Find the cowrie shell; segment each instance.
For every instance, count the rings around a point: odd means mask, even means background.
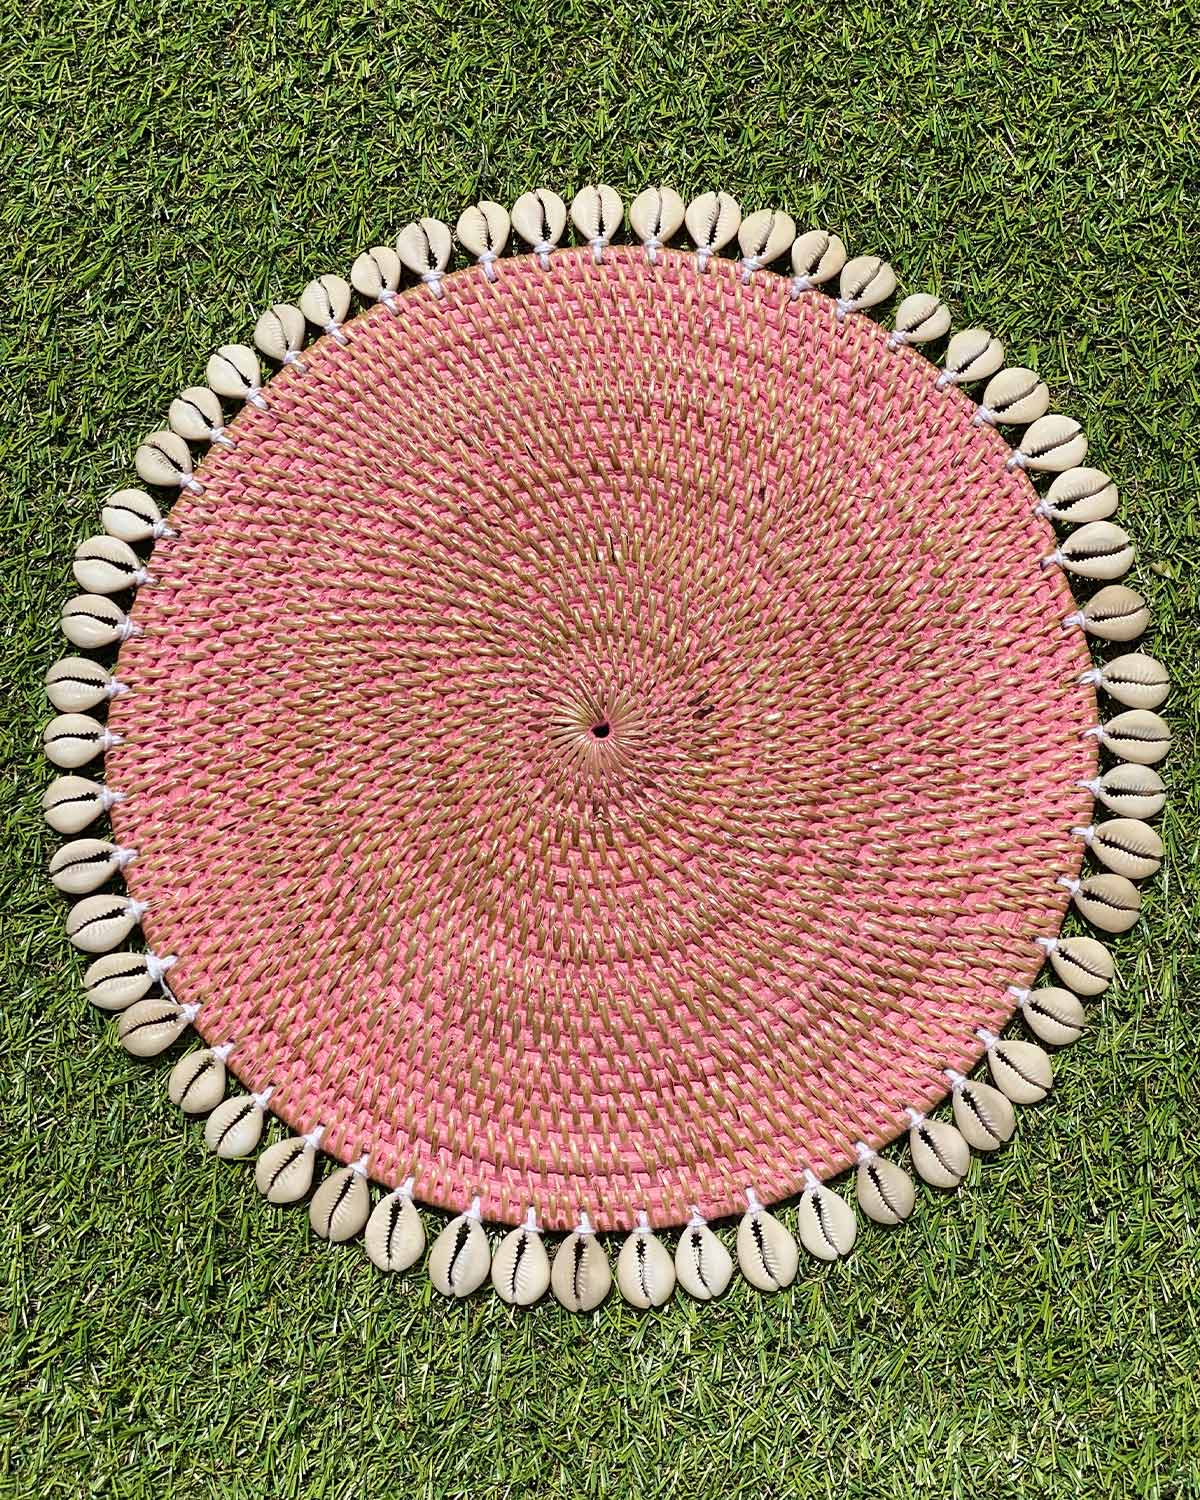
[[[360,1233],[367,1223],[371,1209],[370,1194],[365,1172],[353,1166],[347,1165],[334,1171],[322,1181],[311,1201],[309,1213],[311,1227],[318,1236],[335,1243],[341,1243]]]
[[[681,1232],[675,1255],[675,1270],[679,1285],[696,1300],[707,1301],[720,1296],[727,1288],[733,1272],[733,1259],[726,1247],[705,1223],[690,1223]]]
[[[377,301],[393,298],[398,289],[403,275],[403,265],[397,252],[388,246],[374,246],[358,255],[352,265],[350,273],[350,284],[362,297]]]
[[[260,1140],[264,1124],[264,1112],[253,1096],[236,1095],[226,1099],[215,1108],[205,1122],[204,1139],[208,1148],[223,1159],[235,1159],[247,1156],[254,1150]]]
[[[1020,1005],[1025,1022],[1041,1041],[1059,1047],[1071,1044],[1081,1036],[1087,1022],[1084,1007],[1078,997],[1066,989],[1053,986],[1046,986],[1028,992]]]
[[[759,1290],[774,1291],[787,1287],[795,1278],[799,1261],[799,1249],[791,1234],[777,1218],[763,1209],[756,1207],[747,1211],[740,1221],[737,1233],[737,1255],[740,1268],[747,1281]]]
[[[88,593],[102,595],[120,592],[137,586],[146,579],[146,573],[138,557],[124,541],[107,535],[100,535],[81,542],[76,548],[72,566],[73,573],[80,586]]]
[[[1140,709],[1130,709],[1116,716],[1101,726],[1099,738],[1104,747],[1124,760],[1143,765],[1154,765],[1165,757],[1170,747],[1171,737],[1169,727],[1161,717],[1151,711]]]
[[[636,1308],[643,1309],[662,1306],[669,1300],[675,1286],[676,1274],[672,1256],[649,1228],[640,1227],[627,1236],[618,1255],[616,1273],[618,1287],[624,1299]]]
[[[1115,965],[1107,949],[1097,940],[1083,935],[1059,939],[1049,955],[1051,966],[1062,981],[1079,995],[1092,996],[1103,993],[1115,974]]]
[[[1085,603],[1079,613],[1085,630],[1100,639],[1118,642],[1129,641],[1141,635],[1150,625],[1150,613],[1142,596],[1125,585],[1113,584],[1101,589]]]
[[[111,952],[103,955],[89,964],[84,977],[84,991],[88,1000],[103,1011],[122,1011],[144,997],[157,981],[147,955],[125,952]]]
[[[577,1230],[568,1235],[558,1248],[551,1267],[551,1288],[556,1299],[571,1311],[588,1313],[602,1302],[611,1288],[612,1278],[605,1252],[594,1234]]]
[[[309,282],[304,289],[299,299],[300,310],[308,321],[323,330],[329,331],[330,325],[339,325],[343,323],[350,309],[352,293],[349,283],[339,276],[326,273]]]
[[[303,1137],[286,1137],[270,1146],[258,1157],[255,1168],[255,1183],[258,1190],[270,1203],[277,1205],[291,1204],[299,1201],[308,1193],[314,1180],[316,1161],[315,1146]]]
[[[1166,801],[1165,789],[1161,777],[1151,767],[1130,763],[1122,763],[1112,767],[1092,785],[1096,797],[1107,809],[1136,818],[1150,818],[1160,812]]]
[[[510,222],[520,238],[545,258],[545,252],[539,247],[553,248],[558,244],[565,230],[567,221],[567,208],[560,196],[548,189],[538,189],[521,195],[513,206]]]
[[[110,599],[95,594],[83,594],[68,600],[63,606],[60,623],[64,634],[70,643],[84,649],[99,649],[123,639],[130,629],[128,618]]]
[[[948,344],[942,370],[942,381],[947,384],[964,384],[988,379],[1003,368],[1004,352],[1002,344],[985,329],[967,328],[954,335]]]
[[[621,197],[611,186],[599,184],[585,186],[573,198],[570,208],[570,218],[576,230],[598,252],[609,243],[622,226],[625,213]]]
[[[190,449],[184,439],[174,432],[167,430],[150,433],[137,448],[134,461],[137,472],[145,482],[165,487],[183,487],[193,482],[193,467]]]
[[[452,253],[453,243],[449,227],[437,219],[423,218],[404,226],[397,238],[396,247],[401,262],[413,274],[423,277],[444,272]]]
[[[899,343],[913,343],[931,341],[941,338],[948,332],[951,324],[951,315],[947,305],[939,298],[929,293],[916,293],[903,299],[896,310],[893,335],[894,340]]]
[[[1008,367],[992,377],[984,391],[981,410],[994,422],[1010,425],[1030,424],[1046,413],[1049,405],[1049,392],[1047,387],[1033,371],[1023,367]]]
[[[60,834],[69,835],[78,833],[92,823],[110,804],[111,796],[102,785],[75,776],[57,777],[47,788],[42,797],[43,814],[50,827]]]
[[[172,1001],[161,998],[147,998],[137,1002],[121,1012],[118,1021],[118,1038],[129,1054],[142,1058],[154,1057],[164,1051],[178,1039],[190,1023],[181,1008]]]
[[[307,321],[299,308],[286,302],[272,305],[261,314],[256,323],[253,336],[254,343],[258,350],[274,361],[281,363],[295,362],[304,345],[307,332]]]
[[[893,1226],[904,1222],[914,1210],[916,1192],[915,1185],[907,1172],[896,1163],[873,1153],[860,1163],[856,1178],[856,1194],[859,1205],[867,1216],[879,1224]]]
[[[968,1145],[980,1151],[993,1151],[1010,1140],[1015,1128],[1015,1112],[1009,1098],[996,1088],[966,1079],[952,1091],[952,1105],[956,1126]]]
[[[399,1274],[416,1263],[425,1248],[425,1231],[419,1214],[409,1193],[402,1189],[398,1189],[379,1201],[368,1220],[364,1236],[364,1243],[369,1258],[380,1270]]]
[[[1078,883],[1072,894],[1076,907],[1087,920],[1103,931],[1117,933],[1126,931],[1137,922],[1142,898],[1137,888],[1125,877],[1115,873],[1091,874]]]
[[[1127,572],[1134,559],[1134,550],[1129,537],[1123,529],[1109,521],[1102,520],[1088,523],[1078,528],[1061,543],[1057,555],[1063,566],[1078,576],[1094,579],[1114,579]]]
[[[106,533],[128,543],[149,540],[163,535],[166,529],[159,507],[147,493],[137,488],[125,488],[115,492],[106,499],[101,509],[101,522]]]
[[[63,713],[80,713],[108,700],[116,691],[111,674],[103,667],[87,658],[69,657],[57,662],[49,668],[44,679],[47,696],[54,707]]]
[[[842,269],[839,280],[840,302],[844,311],[855,311],[865,309],[883,302],[895,292],[897,283],[895,274],[891,266],[879,256],[866,255],[857,257],[847,262]]]
[[[194,1115],[207,1114],[224,1099],[226,1084],[226,1070],[224,1060],[208,1047],[185,1054],[175,1065],[168,1081],[168,1095],[172,1102],[187,1113]]]
[[[465,250],[477,258],[502,255],[511,232],[511,217],[504,206],[491,200],[481,200],[463,211],[458,220],[455,229],[456,237]]]
[[[528,1306],[539,1300],[549,1288],[551,1276],[550,1262],[540,1232],[533,1226],[526,1224],[512,1230],[501,1240],[492,1258],[491,1279],[494,1288],[503,1301],[511,1305]]]
[[[487,1280],[490,1270],[490,1250],[487,1237],[478,1218],[471,1214],[461,1214],[445,1226],[436,1240],[430,1253],[428,1269],[431,1282],[441,1294],[461,1298],[471,1295]]]
[[[791,216],[781,210],[763,209],[751,213],[743,219],[738,229],[738,241],[744,260],[766,266],[788,252],[796,236],[796,226]]]
[[[839,274],[846,261],[846,248],[839,236],[817,229],[800,233],[792,244],[791,261],[793,274],[813,287],[830,280]]]
[[[1130,880],[1145,879],[1154,875],[1160,867],[1164,852],[1163,841],[1157,832],[1145,822],[1130,818],[1107,819],[1092,830],[1089,846],[1093,855],[1111,871]]]
[[[1074,525],[1107,518],[1117,510],[1119,495],[1116,485],[1100,470],[1087,467],[1071,467],[1056,475],[1048,490],[1043,503],[1043,510],[1054,520]]]
[[[190,442],[210,442],[224,438],[224,416],[220,401],[216,394],[207,387],[194,386],[185,389],[170,405],[168,412],[168,424],[173,432]]]
[[[925,1181],[935,1187],[950,1189],[959,1186],[969,1169],[970,1153],[967,1143],[957,1128],[946,1121],[926,1118],[914,1124],[909,1131],[910,1152],[915,1169]]]
[[[128,863],[128,854],[106,840],[87,838],[67,843],[54,854],[49,865],[49,873],[54,886],[66,893],[80,896],[97,889]]]
[[[1049,1057],[1040,1046],[1034,1043],[1013,1039],[999,1039],[987,1048],[988,1067],[995,1084],[1012,1101],[1025,1105],[1036,1103],[1043,1099],[1053,1084],[1053,1072]]]
[[[741,223],[741,211],[737,202],[728,194],[721,192],[706,192],[690,201],[685,211],[686,228],[697,250],[713,254],[729,243],[737,233]]]
[[[1155,659],[1143,653],[1134,652],[1123,655],[1103,664],[1098,668],[1100,685],[1118,702],[1132,708],[1155,709],[1167,698],[1170,688],[1168,675],[1164,667]]]
[[[683,224],[686,210],[683,200],[675,190],[665,185],[645,189],[632,202],[629,209],[629,222],[634,232],[643,243],[664,244],[677,233]]]
[[[47,724],[43,732],[43,749],[48,759],[55,765],[65,769],[74,769],[86,764],[104,751],[110,740],[104,725],[89,715],[78,713],[59,714]]]
[[[798,1232],[801,1243],[810,1254],[821,1260],[830,1261],[849,1254],[857,1238],[857,1221],[851,1206],[840,1196],[821,1183],[806,1187],[798,1207]]]
[[[236,400],[250,400],[253,404],[260,402],[261,373],[258,359],[254,350],[243,344],[222,345],[206,362],[205,378],[210,388],[220,396]]]
[[[1056,414],[1041,416],[1027,427],[1015,451],[1026,468],[1046,472],[1067,471],[1080,464],[1086,455],[1088,444],[1080,424],[1074,419]]]

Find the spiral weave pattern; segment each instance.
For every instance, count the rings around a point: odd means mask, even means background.
[[[323,1148],[391,1186],[413,1174],[418,1198],[458,1211],[478,1192],[485,1216],[515,1224],[532,1203],[547,1226],[629,1228],[642,1208],[660,1225],[740,1210],[747,1185],[772,1201],[852,1163],[856,1141],[882,1146],[981,1054],[976,1028],[1000,1029],[1043,958],[1035,938],[1057,933],[1081,849],[1069,829],[1089,816],[1096,708],[1066,583],[1038,563],[1055,545],[1026,475],[1005,467],[1010,447],[920,355],[816,292],[790,299],[787,281],[675,253],[585,249],[503,262],[494,283],[473,269],[361,315],[271,381],[268,412],[247,408],[199,470],[205,493],[181,497],[132,614],[142,633],[121,648],[108,781],[127,796],[112,815],[154,952],[178,954],[171,985],[210,1043],[234,1042],[229,1066],[297,1131],[325,1125]]]

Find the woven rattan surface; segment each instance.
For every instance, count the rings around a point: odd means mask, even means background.
[[[787,280],[715,260],[702,276],[689,255],[615,248],[502,262],[494,284],[475,268],[361,315],[271,381],[267,413],[248,407],[199,470],[205,493],[181,496],[132,614],[142,633],[122,646],[108,767],[119,841],[139,851],[126,876],[153,951],[178,955],[171,983],[210,1043],[234,1042],[229,1066],[295,1129],[325,1125],[324,1148],[391,1185],[414,1174],[418,1198],[459,1210],[478,1192],[485,1216],[514,1223],[532,1202],[547,1226],[630,1227],[639,1208],[662,1224],[741,1210],[747,1185],[772,1201],[852,1163],[857,1140],[881,1146],[981,1055],[976,1027],[1000,1028],[1044,957],[1034,939],[1056,934],[1082,854],[1070,827],[1090,818],[1095,696],[1076,679],[1090,664],[1060,572],[1038,566],[1054,540],[1007,442],[919,355],[818,293],[791,299]]]

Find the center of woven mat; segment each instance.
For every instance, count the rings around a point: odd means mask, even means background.
[[[325,338],[269,386],[270,412],[247,409],[200,471],[206,493],[181,498],[133,616],[144,633],[122,648],[110,780],[128,796],[114,813],[153,950],[180,955],[171,980],[210,1042],[234,1042],[230,1066],[296,1129],[326,1126],[325,1147],[390,1184],[415,1174],[420,1198],[457,1209],[479,1192],[485,1215],[515,1223],[532,1201],[547,1224],[629,1227],[642,1207],[660,1224],[741,1209],[745,1186],[776,1199],[853,1161],[855,1142],[883,1143],[980,1053],[976,1027],[1000,1027],[1041,959],[1034,938],[1056,932],[1079,849],[1069,831],[1089,810],[1091,690],[1069,688],[1087,664],[1063,581],[1037,564],[1053,544],[1026,477],[1005,467],[1008,445],[917,355],[818,295],[789,300],[787,282],[663,252],[654,266],[633,249],[504,262],[494,283],[467,271],[348,324],[345,348]]]

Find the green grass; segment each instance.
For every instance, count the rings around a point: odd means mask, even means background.
[[[287,20],[270,7],[4,3],[2,220],[8,260],[0,380],[5,396],[3,678],[13,710],[5,725],[2,1206],[7,1282],[0,1486],[11,1495],[455,1496],[1197,1496],[1196,1056],[1197,712],[1195,609],[1197,338],[1188,240],[1197,170],[1197,79],[1185,6],[911,5],[894,21],[879,9],[628,6],[403,4],[362,17],[313,0]],[[601,179],[630,191],[661,178],[685,191],[714,185],[840,230],[853,248],[890,251],[906,287],[941,289],[959,318],[992,326],[1093,435],[1092,460],[1117,477],[1157,622],[1151,644],[1176,679],[1168,860],[1089,1037],[1062,1058],[1052,1101],[1024,1114],[1017,1142],[895,1236],[872,1230],[847,1264],[805,1268],[793,1291],[765,1300],[739,1282],[716,1308],[676,1300],[648,1317],[612,1301],[586,1322],[549,1305],[515,1316],[490,1297],[448,1307],[420,1275],[387,1282],[351,1247],[332,1250],[310,1238],[304,1214],[267,1211],[245,1170],[214,1162],[165,1099],[164,1070],[130,1061],[78,994],[76,961],[41,871],[51,843],[39,817],[41,674],[62,646],[55,624],[73,542],[95,530],[98,498],[129,477],[132,447],[216,343],[249,334],[253,312],[425,212],[451,217],[464,202]]]

